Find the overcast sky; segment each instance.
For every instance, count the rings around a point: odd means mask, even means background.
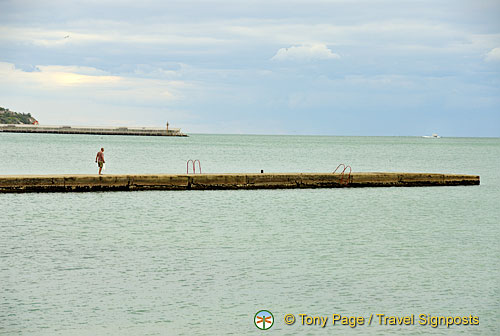
[[[166,121],[186,132],[221,133],[361,135],[423,135],[435,133],[446,136],[500,136],[500,0],[415,0],[250,0],[116,1],[108,0],[66,1],[12,1],[0,0],[0,106],[21,112],[30,112],[44,124],[165,126]]]

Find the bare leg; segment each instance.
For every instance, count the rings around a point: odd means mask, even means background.
[[[101,175],[101,173],[102,167],[99,167],[99,175]]]

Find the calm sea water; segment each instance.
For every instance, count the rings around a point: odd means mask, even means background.
[[[352,137],[219,135],[193,135],[187,138],[14,134],[0,134],[0,174],[96,173],[95,153],[104,146],[108,173],[185,173],[187,159],[200,159],[203,172],[330,172],[341,162],[350,164],[354,171],[397,171],[481,174],[481,186],[451,187],[225,191],[153,191],[96,193],[0,194],[0,334],[55,335],[238,335],[266,333],[276,335],[308,334],[417,335],[497,335],[500,328],[500,139],[476,138]],[[480,316],[480,326],[445,327],[411,326],[331,326],[332,313],[352,316],[426,314],[446,316]],[[283,318],[287,313],[330,317],[325,330],[317,326],[285,325]],[[276,324],[268,331],[258,331],[253,322],[254,314],[263,308],[273,312]]]

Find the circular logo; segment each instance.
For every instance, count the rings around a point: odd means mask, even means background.
[[[255,314],[254,319],[255,326],[259,329],[264,330],[270,329],[273,326],[274,322],[274,318],[271,312],[267,310],[260,310]]]

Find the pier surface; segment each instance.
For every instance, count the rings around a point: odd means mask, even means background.
[[[19,133],[40,133],[63,134],[78,134],[101,135],[123,135],[146,136],[188,136],[182,133],[181,133],[179,128],[172,128],[167,130],[166,128],[138,127],[101,127],[79,126],[63,126],[29,125],[20,124],[16,125],[12,124],[0,124],[0,132]]]
[[[196,190],[251,189],[311,188],[379,187],[453,186],[460,185],[480,185],[480,177],[476,175],[443,174],[429,173],[386,173],[382,172],[364,173],[351,173],[351,176],[328,173],[271,173],[251,174],[247,173],[231,174],[180,174],[112,175],[0,175],[0,193],[18,192],[76,192],[99,191],[158,190]]]

